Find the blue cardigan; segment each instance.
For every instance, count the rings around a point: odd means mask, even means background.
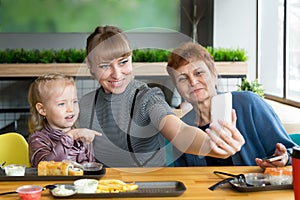
[[[236,126],[243,136],[245,140],[245,144],[242,146],[241,150],[231,157],[234,166],[252,166],[256,165],[255,158],[262,158],[271,155],[275,152],[276,144],[279,142],[286,146],[286,148],[291,148],[296,145],[287,134],[278,117],[271,106],[255,93],[246,91],[238,91],[232,92],[232,105],[236,112],[237,118]],[[207,166],[205,157],[189,154],[183,154],[174,148],[174,158],[179,157],[175,162],[175,166]],[[194,125],[195,117],[195,111],[191,110],[181,119],[186,123],[190,125]]]

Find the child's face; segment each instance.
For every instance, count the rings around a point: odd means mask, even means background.
[[[42,111],[39,113],[46,117],[49,124],[53,129],[57,129],[62,130],[66,132],[70,130],[76,121],[78,117],[79,109],[76,86],[71,83],[59,82],[55,83],[50,83],[49,89],[48,98],[44,100],[44,102],[42,105]]]

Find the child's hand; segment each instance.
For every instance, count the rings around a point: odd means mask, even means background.
[[[93,130],[84,128],[79,128],[77,129],[73,129],[67,132],[67,134],[73,138],[73,140],[80,140],[87,144],[91,143],[94,139],[95,136],[101,136],[102,134]]]

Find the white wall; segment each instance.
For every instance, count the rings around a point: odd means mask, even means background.
[[[256,0],[214,0],[214,47],[235,48],[241,48],[246,50],[248,57],[248,78],[251,80],[255,79],[256,73]]]

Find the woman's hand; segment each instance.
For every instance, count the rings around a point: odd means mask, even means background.
[[[87,144],[91,143],[94,140],[95,136],[101,136],[102,134],[93,130],[84,128],[79,128],[77,129],[73,129],[67,132],[67,134],[73,138],[73,140],[80,140],[85,143]]]
[[[268,167],[284,167],[287,163],[289,159],[289,157],[286,148],[283,144],[279,143],[276,144],[276,149],[274,153],[275,156],[285,155],[284,156],[281,160],[274,161],[272,162],[268,162],[263,160],[259,158],[256,158],[255,160],[257,165],[264,169]]]
[[[210,153],[211,156],[222,158],[226,158],[232,155],[233,155],[240,150],[245,141],[243,137],[239,131],[236,127],[236,115],[235,110],[232,110],[232,123],[230,123],[223,121],[219,121],[219,124],[224,128],[219,128],[213,124],[210,125],[210,126],[206,131],[209,136],[211,139],[211,145],[212,149]]]

